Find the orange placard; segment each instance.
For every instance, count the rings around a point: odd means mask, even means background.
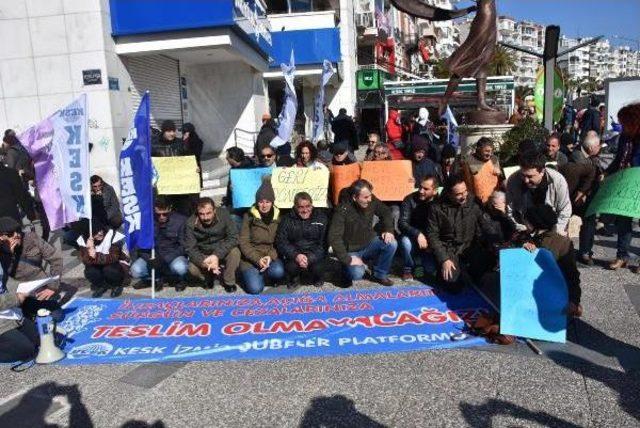
[[[390,161],[367,161],[363,163],[361,178],[370,182],[373,186],[373,192],[376,197],[383,201],[401,201],[409,194],[413,192],[415,185],[415,181],[413,177],[411,160],[392,160]]]
[[[344,189],[352,185],[352,183],[360,178],[360,165],[357,163],[347,165],[333,166],[331,169],[331,176],[330,180],[331,186],[331,194],[334,205],[339,205],[339,200],[340,192]]]

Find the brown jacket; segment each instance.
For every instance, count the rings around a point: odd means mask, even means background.
[[[57,276],[62,274],[63,268],[63,261],[61,253],[55,248],[42,239],[34,232],[29,231],[24,234],[21,247],[16,255],[17,259],[17,267],[13,276],[17,282],[21,283],[45,278],[49,276]],[[48,285],[48,288],[57,289],[59,285],[59,280]],[[49,274],[46,273],[43,265],[46,261],[49,265]]]
[[[242,226],[239,238],[239,247],[242,255],[241,270],[244,270],[252,266],[257,266],[259,260],[263,257],[268,256],[273,260],[277,259],[278,255],[275,248],[275,239],[277,230],[280,223],[280,212],[274,205],[273,220],[268,224],[263,221],[257,208],[254,205],[244,216]]]

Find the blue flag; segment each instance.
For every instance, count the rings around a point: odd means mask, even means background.
[[[150,130],[150,102],[148,91],[143,97],[134,119],[133,125],[122,148],[120,156],[120,185],[124,219],[124,229],[126,236],[126,240],[129,251],[136,249],[153,249],[154,243],[153,190],[152,185],[153,167],[151,159]]]

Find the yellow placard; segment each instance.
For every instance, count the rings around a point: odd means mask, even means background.
[[[200,178],[197,169],[198,167],[196,161],[195,156],[178,156],[176,157],[153,157],[152,161],[158,175],[156,186],[159,195],[193,194],[200,192]]]
[[[279,167],[274,169],[271,178],[271,183],[275,193],[275,205],[279,208],[292,208],[295,195],[300,192],[307,192],[312,198],[314,207],[327,207],[327,199],[329,179],[329,171],[325,168],[283,168]]]

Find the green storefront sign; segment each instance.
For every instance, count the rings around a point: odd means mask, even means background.
[[[381,85],[381,78],[380,71],[375,69],[369,70],[357,70],[357,89],[366,91],[371,90],[376,90],[380,89]]]
[[[554,81],[553,104],[553,119],[554,123],[558,122],[561,118],[564,102],[564,83],[561,71],[556,67],[554,71]],[[544,69],[540,69],[538,72],[534,93],[534,99],[536,111],[536,117],[539,122],[542,122],[544,113],[544,88],[545,82]]]
[[[440,95],[445,93],[447,86],[447,82],[437,81],[439,82],[421,82],[411,85],[406,84],[394,85],[385,85],[384,91],[386,96],[409,95]],[[515,86],[513,78],[501,78],[499,79],[492,79],[487,82],[487,91],[491,92],[505,90],[513,90]],[[466,79],[457,87],[457,92],[464,93],[474,93],[478,90],[474,80]]]

